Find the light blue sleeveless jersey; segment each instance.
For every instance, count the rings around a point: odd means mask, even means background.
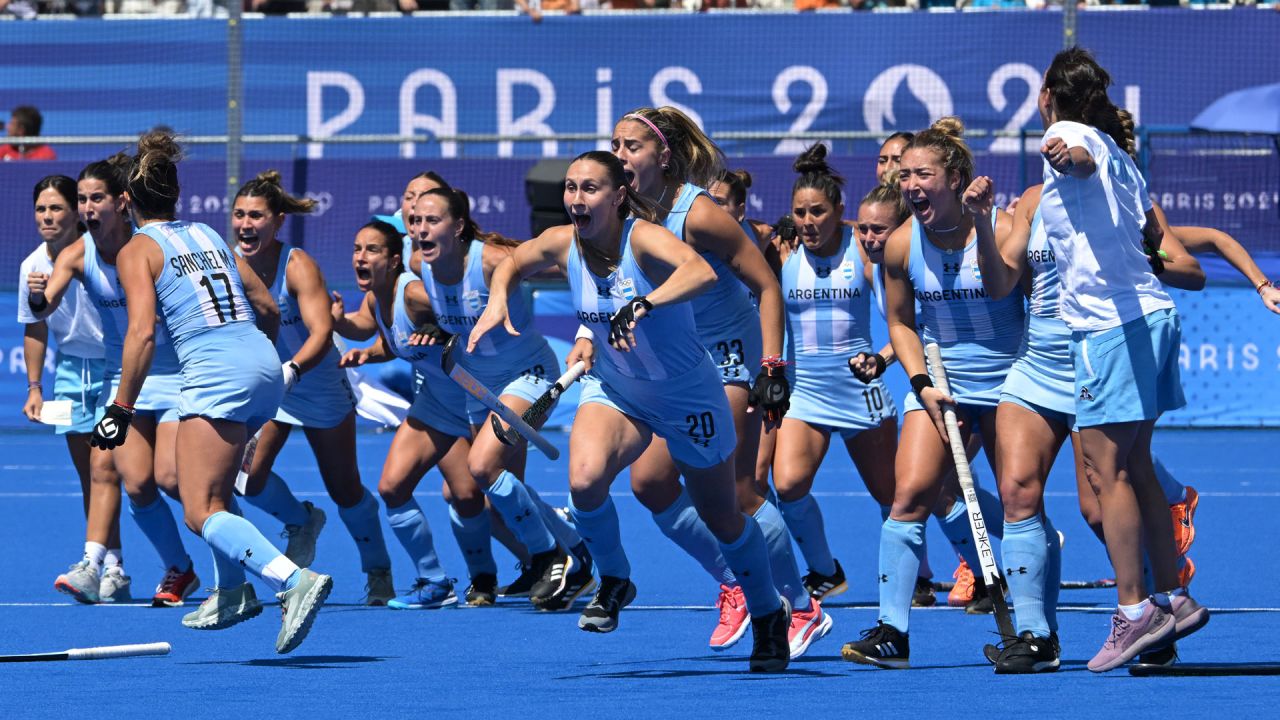
[[[137,231],[155,240],[164,253],[164,263],[156,284],[158,303],[179,354],[185,340],[214,328],[241,323],[253,324],[255,317],[244,293],[234,256],[221,237],[206,224],[180,221],[147,224]]]

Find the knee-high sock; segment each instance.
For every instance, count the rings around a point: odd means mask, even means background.
[[[1159,458],[1152,456],[1156,479],[1165,495],[1167,504],[1172,505],[1185,501],[1185,486],[1175,478]]]
[[[451,528],[468,569],[469,577],[473,578],[481,574],[497,575],[497,568],[491,545],[491,530],[492,524],[487,509],[482,509],[478,515],[468,518],[461,517],[451,504],[449,510]]]
[[[201,535],[212,548],[226,559],[239,564],[268,584],[273,592],[280,592],[299,568],[265,538],[249,521],[228,512],[223,511],[211,515],[202,526]]]
[[[418,578],[434,581],[441,581],[447,576],[441,566],[434,546],[432,533],[427,520],[416,500],[411,499],[406,503],[396,508],[388,508],[387,513],[390,526],[397,538],[413,560]]]
[[[801,551],[810,569],[823,575],[831,575],[835,573],[835,563],[826,537],[823,516],[816,500],[810,493],[797,500],[781,502],[778,507],[785,522]]]
[[[582,543],[582,538],[577,529],[541,498],[535,489],[525,483],[525,489],[538,509],[547,528],[564,549],[571,552]]]
[[[1058,533],[1046,513],[1043,517],[1043,523],[1048,549],[1048,563],[1046,567],[1045,579],[1044,602],[1043,610],[1049,631],[1055,632],[1059,629],[1056,612],[1058,604],[1061,582],[1062,547]]]
[[[283,479],[275,473],[270,472],[261,492],[257,495],[244,497],[249,504],[271,515],[286,525],[302,525],[308,522],[309,514],[307,510],[293,494]]]
[[[998,496],[979,486],[976,490],[979,504],[986,526],[992,537],[1000,540],[1003,536],[1003,506]]]
[[[210,546],[210,551],[213,559],[214,569],[213,587],[217,589],[233,589],[242,585],[247,581],[243,568],[238,562],[234,562],[227,558]],[[239,517],[244,517],[234,494],[227,505],[227,511]]]
[[[1050,630],[1044,612],[1046,583],[1049,560],[1049,546],[1044,523],[1040,514],[1020,521],[1004,523],[1004,536],[1001,546],[1004,570],[1015,609],[1015,627],[1019,634],[1029,631],[1037,637],[1046,638]]]
[[[961,499],[957,499],[950,511],[941,523],[943,531],[957,553],[961,555],[974,573],[976,578],[981,574],[979,558],[975,547],[965,504]],[[991,517],[996,518],[1002,517],[1002,513]],[[984,512],[984,522],[986,517]]]
[[[879,620],[905,633],[909,631],[909,617],[925,532],[925,523],[888,519],[883,523],[879,551],[879,599],[880,611]]]
[[[921,550],[919,556],[919,566],[917,572],[917,577],[928,580],[933,577],[932,569],[929,563],[927,541],[927,527],[926,531],[921,533]],[[881,506],[881,512],[882,524],[889,519],[891,508],[887,506]]]
[[[662,512],[653,514],[653,520],[662,533],[690,556],[721,585],[734,586],[737,582],[722,554],[719,543],[698,515],[689,498],[688,493],[682,488],[681,493],[673,504]]]
[[[769,550],[762,532],[754,519],[744,515],[745,526],[740,536],[730,543],[721,545],[721,550],[743,591],[749,613],[754,617],[764,616],[776,611],[781,607],[781,597],[773,580],[769,557]]]
[[[788,599],[794,609],[803,610],[809,608],[810,598],[795,560],[792,543],[792,537],[784,517],[773,503],[765,501],[753,515],[764,537],[769,554],[771,572],[777,591]]]
[[[606,498],[605,502],[597,509],[590,511],[580,510],[570,502],[570,511],[580,534],[592,555],[599,575],[620,578],[630,578],[631,567],[621,542],[619,520],[612,498]]]
[[[139,506],[129,500],[129,510],[137,525],[155,548],[166,568],[175,568],[181,571],[191,567],[191,560],[186,552],[180,537],[177,525],[169,506],[162,495],[158,494],[156,500],[147,506]]]
[[[339,507],[339,515],[355,543],[360,557],[362,571],[366,573],[376,570],[390,570],[391,564],[382,530],[378,503],[366,489],[358,503],[349,508]]]
[[[524,484],[508,471],[503,471],[485,492],[493,506],[503,518],[506,524],[531,553],[535,555],[553,549],[556,545],[556,540],[548,529]]]

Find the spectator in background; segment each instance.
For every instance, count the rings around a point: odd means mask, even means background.
[[[33,19],[37,16],[37,10],[34,0],[0,0],[0,16],[7,15],[12,15],[18,18],[26,20]]]
[[[12,110],[6,128],[7,137],[34,137],[39,135],[42,127],[42,117],[38,109],[32,106],[19,106]],[[0,146],[0,161],[21,160],[56,160],[56,153],[50,146],[40,143],[22,143],[17,145],[7,144]],[[4,0],[0,0],[0,7],[2,9]]]

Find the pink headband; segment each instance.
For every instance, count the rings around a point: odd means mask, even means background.
[[[652,121],[641,115],[636,113],[632,113],[624,116],[624,119],[634,119],[640,121],[650,128],[665,147],[670,147],[664,135]]]

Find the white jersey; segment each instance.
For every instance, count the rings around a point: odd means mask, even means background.
[[[104,359],[103,333],[101,319],[82,284],[73,278],[59,306],[46,320],[50,335],[56,348],[65,355],[89,359]],[[39,322],[28,305],[29,292],[26,278],[30,273],[37,272],[51,274],[53,267],[46,245],[42,243],[21,264],[18,296],[17,319],[19,323],[28,324]]]
[[[1045,139],[1061,138],[1069,148],[1084,147],[1093,158],[1097,170],[1088,178],[1076,178],[1053,170],[1045,160],[1044,185],[1039,208],[1050,247],[1055,256],[1062,289],[1060,307],[1062,320],[1074,331],[1094,331],[1115,327],[1161,309],[1174,307],[1172,300],[1152,272],[1141,244],[1146,211],[1152,208],[1145,182],[1132,160],[1108,135],[1082,123],[1059,121],[1046,130]]]

